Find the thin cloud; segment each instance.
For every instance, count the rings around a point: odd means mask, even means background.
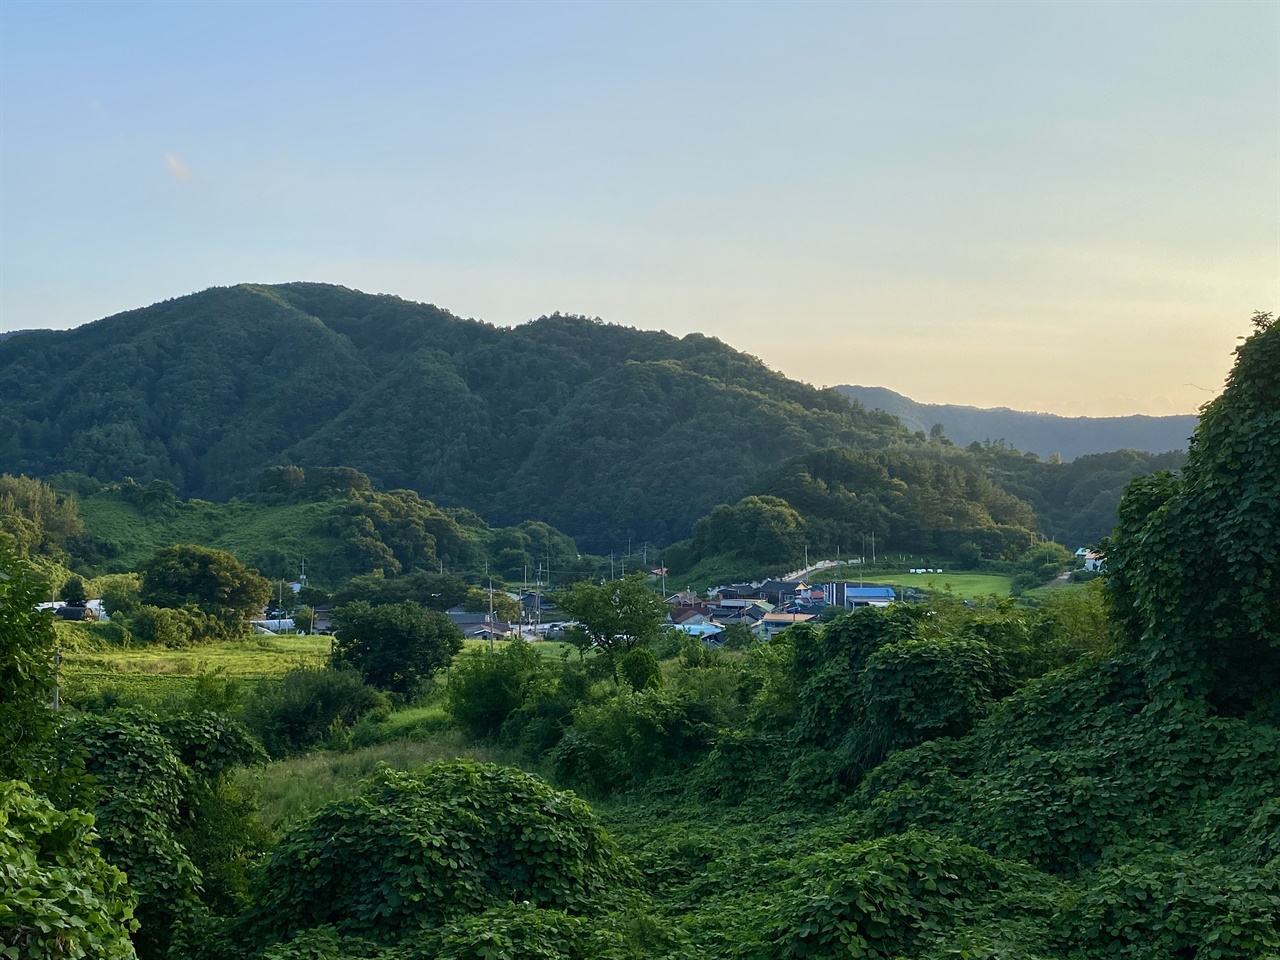
[[[192,173],[188,165],[180,157],[168,152],[165,156],[165,160],[168,171],[177,181],[184,183],[191,181]]]

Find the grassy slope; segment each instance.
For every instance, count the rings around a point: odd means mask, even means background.
[[[485,762],[514,763],[514,758],[498,749],[466,743],[464,736],[455,730],[435,734],[427,741],[401,739],[357,749],[347,753],[321,751],[240,772],[241,780],[259,790],[263,821],[277,830],[311,813],[324,804],[356,793],[362,780],[383,762],[396,769],[410,769],[437,761],[465,757]]]
[[[219,503],[197,500],[189,501],[171,516],[145,516],[109,494],[99,494],[80,500],[80,511],[88,530],[94,535],[118,543],[122,552],[114,564],[135,570],[158,550],[176,543],[196,543],[228,551],[244,562],[251,563],[254,557],[276,551],[300,555],[321,553],[329,544],[311,532],[332,513],[337,501],[273,505],[236,501]]]
[[[869,571],[861,574],[858,566],[846,565],[830,568],[814,576],[813,582],[827,582],[841,580],[852,582],[862,581],[867,584],[881,584],[935,591],[947,591],[962,598],[972,598],[986,596],[1006,597],[1010,595],[1010,578],[1002,575],[964,572],[948,572],[940,574],[930,574],[890,573],[882,571]]]

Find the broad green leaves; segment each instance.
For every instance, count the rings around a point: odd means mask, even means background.
[[[1117,615],[1133,648],[1145,659],[1151,681],[1173,695],[1178,689],[1209,696],[1219,709],[1237,713],[1273,691],[1280,680],[1280,326],[1260,326],[1237,350],[1237,361],[1222,395],[1205,408],[1182,476],[1162,474],[1132,482],[1121,504],[1119,525],[1107,549],[1107,575]]]

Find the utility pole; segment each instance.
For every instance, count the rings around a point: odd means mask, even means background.
[[[535,594],[535,634],[539,633],[541,622],[542,579],[541,572],[541,565],[540,563],[537,587]],[[547,577],[548,589],[550,585],[550,559],[548,555],[547,564]]]
[[[493,599],[493,583],[491,575],[489,581],[489,593],[488,597],[489,603],[488,623],[490,635],[489,641],[490,653],[494,653],[494,637],[495,629]]]
[[[875,535],[873,530],[871,535],[872,551],[872,562],[874,566],[876,559]]]

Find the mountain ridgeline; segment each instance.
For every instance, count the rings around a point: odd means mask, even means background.
[[[406,518],[437,509],[475,511],[481,532],[539,521],[569,535],[584,552],[608,553],[629,541],[668,545],[692,536],[686,558],[723,553],[772,562],[843,544],[873,532],[888,549],[945,555],[976,544],[984,556],[1007,555],[1032,532],[1075,544],[1092,542],[1110,532],[1123,484],[1135,475],[1179,466],[1183,457],[1122,452],[1051,463],[1000,442],[959,446],[831,391],[793,381],[711,337],[643,331],[580,317],[552,315],[509,329],[455,316],[433,306],[321,284],[221,287],[107,318],[71,331],[28,331],[0,340],[0,474],[83,475],[104,483],[170,484],[179,498],[221,501],[258,494],[272,467],[355,468],[372,481],[371,491],[411,491],[425,500],[394,498]],[[726,521],[760,514],[786,535],[761,534],[753,547],[727,531]],[[452,536],[441,536],[438,550],[396,559],[406,569],[451,559]],[[349,562],[362,569],[390,551],[376,545]],[[798,527],[770,501],[779,500],[803,518]],[[745,496],[757,498],[744,513],[730,508]]]
[[[253,491],[265,468],[278,464],[355,467],[384,489],[411,488],[443,505],[466,506],[498,520],[541,518],[597,547],[627,539],[674,540],[717,503],[738,498],[757,475],[793,455],[828,446],[877,447],[909,438],[897,420],[770,371],[762,362],[697,333],[681,338],[557,314],[509,330],[457,317],[432,306],[325,285],[299,284],[218,288],[117,315],[68,332],[38,331],[0,341],[0,470],[44,476],[68,470],[104,480],[171,481],[183,496],[221,500]]]
[[[1197,421],[1196,415],[1100,417],[1070,417],[1000,408],[980,408],[962,405],[921,403],[885,388],[841,384],[835,390],[870,409],[887,412],[898,418],[909,430],[928,430],[939,423],[948,438],[961,445],[992,440],[1047,458],[1056,453],[1066,459],[1123,449],[1157,452],[1185,451]]]

